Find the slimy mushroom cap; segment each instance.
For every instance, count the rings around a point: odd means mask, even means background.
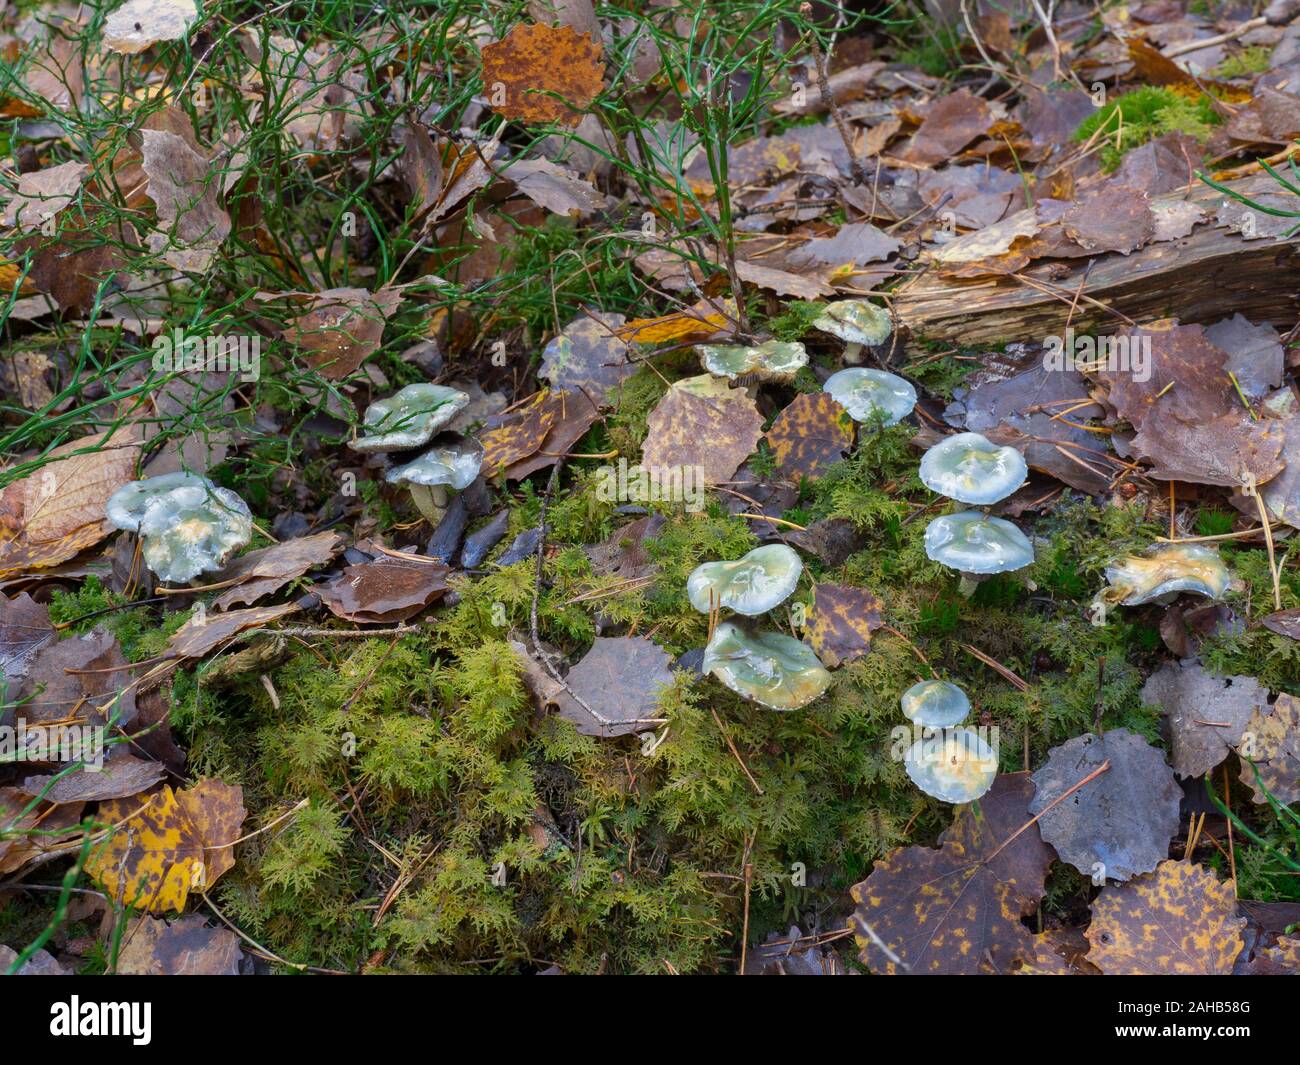
[[[868,422],[880,414],[884,416],[886,426],[897,424],[911,413],[917,402],[917,393],[911,383],[898,375],[870,368],[850,367],[836,372],[827,379],[823,390],[843,406],[852,418],[859,423]]]
[[[748,616],[754,616],[773,609],[793,593],[802,571],[802,562],[794,550],[783,544],[770,544],[753,549],[739,560],[702,563],[690,574],[687,584],[688,597],[693,607],[703,613],[709,613],[711,609],[723,607]]]
[[[923,483],[933,491],[966,504],[989,505],[1004,499],[1023,485],[1028,475],[1027,463],[1019,451],[1012,447],[994,445],[979,433],[967,432],[949,436],[926,451],[921,460],[919,474]]]
[[[927,680],[915,684],[904,693],[900,701],[903,715],[918,725],[928,728],[945,728],[959,725],[970,713],[970,702],[965,692],[955,684],[941,680]]]
[[[980,575],[1002,573],[1019,569],[1034,562],[1033,546],[1021,530],[1009,521],[971,510],[937,517],[927,527],[924,537],[926,553],[931,560],[963,573]]]
[[[712,374],[733,379],[750,376],[759,381],[790,381],[798,370],[808,364],[806,349],[802,343],[770,340],[754,346],[701,344],[696,347],[703,368]]]
[[[831,334],[849,343],[875,347],[881,344],[892,334],[892,324],[888,313],[880,307],[866,300],[843,300],[828,305],[824,311],[812,324],[814,328]]]
[[[964,727],[937,729],[934,734],[917,739],[904,755],[905,769],[912,781],[925,793],[944,802],[959,804],[974,801],[988,791],[996,777],[998,766],[997,755],[973,728]]]
[[[701,666],[703,672],[712,674],[727,687],[745,699],[778,711],[796,710],[811,702],[823,693],[831,682],[831,676],[810,648],[791,637],[776,632],[750,633],[729,621],[718,624],[705,650]]]
[[[470,397],[460,390],[428,383],[418,383],[404,387],[392,396],[373,402],[367,407],[363,420],[366,434],[348,444],[354,450],[365,454],[420,447],[429,442],[437,431],[447,424],[469,403]]]
[[[139,524],[142,554],[147,565],[163,582],[186,583],[202,573],[219,570],[233,551],[249,543],[252,531],[252,514],[242,499],[232,491],[206,483],[183,485],[157,497],[149,504]]]

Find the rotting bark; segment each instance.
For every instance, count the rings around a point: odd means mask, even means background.
[[[1010,276],[969,281],[944,279],[932,268],[899,289],[893,306],[898,320],[916,338],[976,344],[1025,341],[1059,333],[1068,320],[1078,332],[1090,328],[1119,332],[1130,326],[1125,318],[1138,322],[1175,316],[1184,322],[1210,322],[1239,312],[1254,321],[1268,321],[1286,330],[1295,324],[1300,284],[1300,237],[1265,236],[1247,240],[1232,228],[1249,209],[1234,202],[1222,224],[1215,217],[1228,197],[1201,183],[1186,192],[1153,199],[1153,203],[1190,200],[1201,205],[1210,217],[1185,238],[1147,245],[1126,256],[1112,253],[1091,258],[1039,260],[1020,272],[1029,282]],[[1229,185],[1247,197],[1275,199],[1280,188],[1266,175],[1253,175]],[[1258,219],[1284,231],[1295,221],[1257,214]]]

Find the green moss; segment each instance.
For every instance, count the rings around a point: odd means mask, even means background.
[[[1211,77],[1219,79],[1230,79],[1255,75],[1267,71],[1270,66],[1272,50],[1269,46],[1258,45],[1248,47],[1227,58],[1211,71]]]
[[[1084,120],[1076,131],[1075,140],[1083,142],[1097,136],[1102,145],[1099,157],[1104,170],[1111,171],[1117,168],[1125,153],[1166,133],[1183,132],[1203,142],[1222,119],[1204,96],[1193,100],[1171,88],[1145,86],[1109,101]]]

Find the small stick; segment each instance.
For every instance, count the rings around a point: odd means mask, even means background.
[[[713,717],[729,749],[757,794],[761,796],[765,793],[751,773],[727,732],[716,710],[710,708]]]
[[[851,171],[855,186],[864,186],[867,182],[868,176],[855,150],[844,114],[835,101],[829,82],[828,59],[821,47],[815,31],[810,33],[810,41],[818,77],[818,88],[823,104],[831,114],[849,157]],[[805,17],[811,16],[812,4],[805,2],[800,5],[799,12]]]

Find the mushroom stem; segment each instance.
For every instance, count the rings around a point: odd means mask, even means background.
[[[410,482],[408,487],[412,498],[420,512],[431,525],[435,527],[439,524],[446,511],[450,499],[445,485],[426,486]]]
[[[958,587],[959,594],[966,598],[970,598],[978,588],[980,581],[973,575],[962,573]]]
[[[844,350],[843,360],[844,364],[855,365],[863,362],[861,354],[863,347],[863,343],[849,343]]]

